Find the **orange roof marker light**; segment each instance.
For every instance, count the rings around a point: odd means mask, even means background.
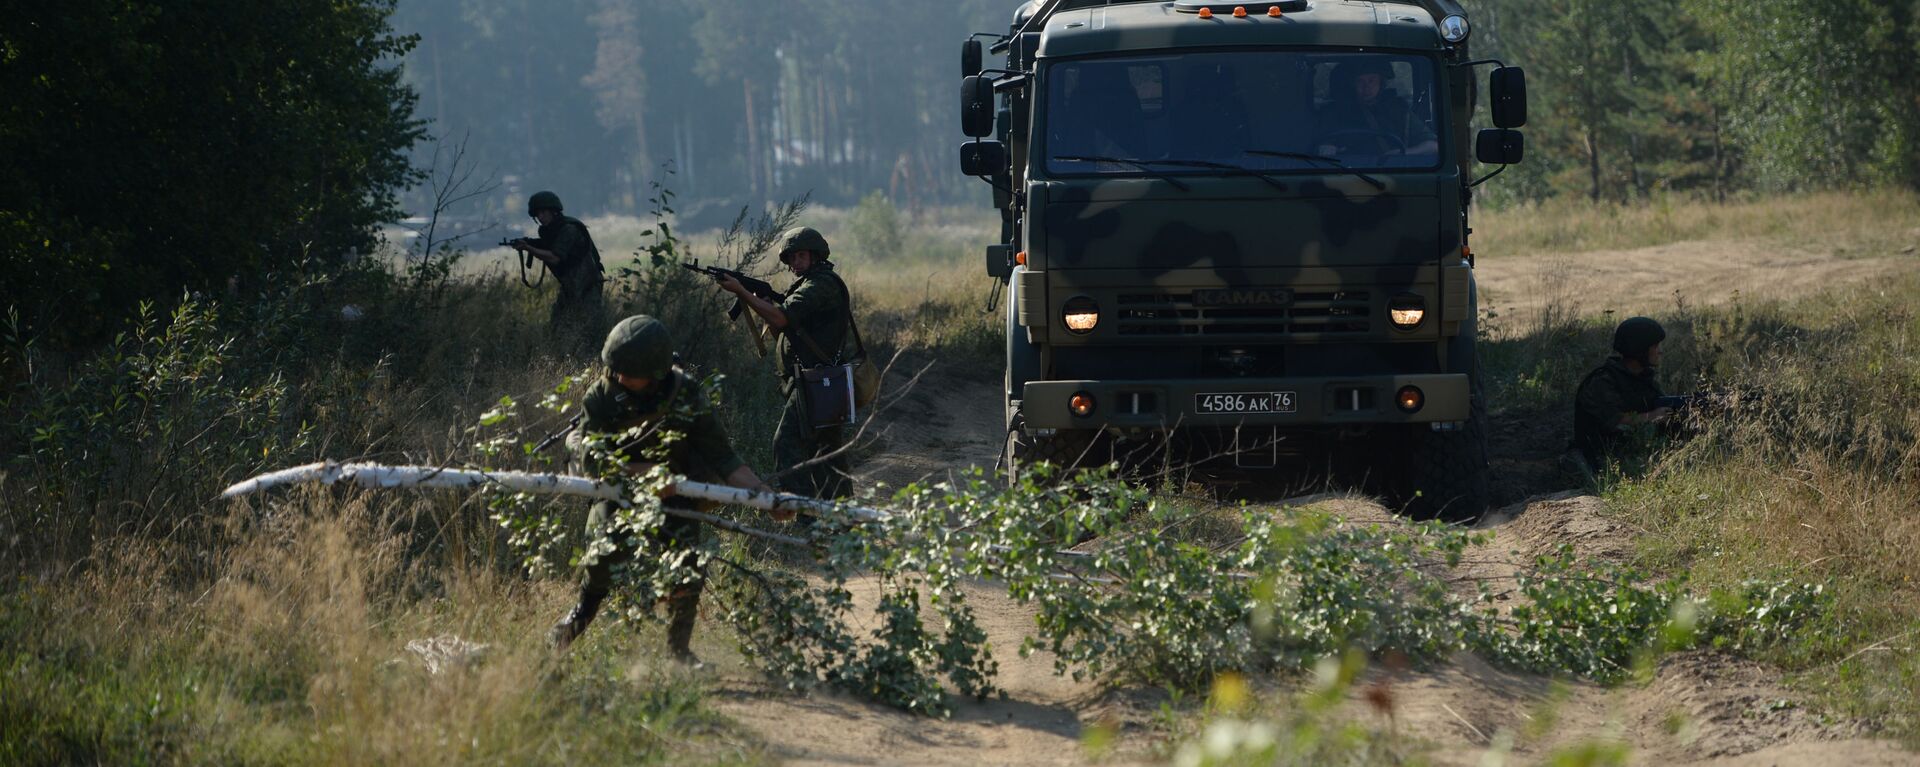
[[[1026,251],[1021,251],[1016,254],[1015,260],[1018,265],[1025,266],[1028,262],[1028,255]]]
[[[1276,18],[1280,18],[1284,15],[1281,9],[1277,4],[1272,6],[1269,6],[1267,14],[1269,17]]]
[[[1203,19],[1210,19],[1214,16],[1211,8],[1203,7],[1198,10],[1198,18]]]
[[[1248,14],[1246,8],[1243,6],[1236,6],[1233,11],[1233,16],[1236,18],[1247,18]]]

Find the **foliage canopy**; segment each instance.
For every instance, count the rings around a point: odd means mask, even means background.
[[[0,188],[0,267],[8,275],[0,306],[17,306],[27,327],[78,341],[98,336],[144,300],[248,286],[257,276],[372,248],[372,225],[398,217],[397,193],[417,179],[406,154],[423,131],[396,62],[412,48],[416,38],[396,34],[388,24],[396,0],[298,0],[267,4],[229,0],[164,5],[136,0],[80,0],[16,7],[0,40]]]

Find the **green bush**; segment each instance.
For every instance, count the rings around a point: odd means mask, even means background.
[[[417,178],[405,155],[423,132],[397,62],[416,42],[388,25],[395,0],[296,0],[268,5],[231,0],[165,6],[136,0],[82,0],[20,6],[0,36],[0,165],[0,267],[8,275],[0,306],[17,308],[28,331],[60,346],[96,342],[110,335],[143,301],[172,300],[183,290],[232,295],[316,259],[333,261],[374,250],[376,224],[399,218],[395,194]]]

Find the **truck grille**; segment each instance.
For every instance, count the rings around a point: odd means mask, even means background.
[[[1118,298],[1118,333],[1123,336],[1200,336],[1273,335],[1280,334],[1326,336],[1364,335],[1372,330],[1373,308],[1369,292],[1297,292],[1285,306],[1260,306],[1204,307],[1196,305],[1192,293],[1121,294]]]

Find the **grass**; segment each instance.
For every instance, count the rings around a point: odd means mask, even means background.
[[[7,425],[0,436],[0,708],[0,763],[754,763],[764,760],[759,743],[711,711],[701,682],[662,670],[660,631],[604,621],[564,662],[550,657],[544,633],[571,600],[571,577],[527,578],[501,530],[477,507],[455,498],[316,492],[242,508],[208,502],[222,486],[255,472],[327,458],[458,464],[477,460],[473,424],[505,394],[530,404],[571,374],[592,371],[595,355],[552,338],[544,327],[549,292],[526,291],[513,274],[471,260],[368,264],[322,280],[295,280],[260,293],[158,308],[112,346],[85,354],[61,354],[0,333],[0,369],[25,373],[0,394]],[[651,313],[669,320],[690,369],[726,376],[722,417],[742,455],[765,473],[779,397],[770,366],[724,318],[725,301],[703,281],[677,271],[608,286],[618,313]],[[957,363],[998,352],[998,318],[976,319],[989,281],[927,256],[849,268],[868,345],[883,361],[898,347]],[[475,667],[430,675],[406,648],[410,641],[450,634],[490,648]],[[957,252],[958,242],[916,237],[914,248]],[[708,627],[695,641],[724,646],[724,634]],[[544,433],[564,419],[551,416],[526,428]]]
[[[0,761],[10,764],[133,763],[408,764],[530,763],[741,764],[761,761],[756,745],[705,706],[702,681],[650,658],[636,633],[608,629],[566,659],[554,659],[544,645],[544,629],[563,601],[553,584],[528,583],[485,568],[458,568],[427,574],[411,567],[398,509],[315,491],[280,509],[264,524],[237,508],[232,524],[250,528],[218,556],[214,578],[186,588],[165,573],[193,552],[176,550],[185,541],[128,544],[70,581],[18,583],[0,597],[0,630],[8,639],[0,681],[0,712],[10,724],[0,743]],[[445,634],[487,645],[480,662],[431,674],[407,642]]]
[[[1795,301],[1717,310],[1679,319],[1690,340],[1676,371],[1760,393],[1764,401],[1740,417],[1716,420],[1690,441],[1673,446],[1645,476],[1609,486],[1609,506],[1644,533],[1639,543],[1642,559],[1663,571],[1687,574],[1703,585],[1731,587],[1749,579],[1783,577],[1830,584],[1837,606],[1824,630],[1806,633],[1768,657],[1795,672],[1833,708],[1908,737],[1920,737],[1920,569],[1920,415],[1911,405],[1920,395],[1920,321],[1912,307],[1920,295],[1920,277],[1908,276],[1888,283],[1837,290]]]
[[[0,402],[0,653],[0,763],[188,763],[749,762],[765,760],[760,744],[713,711],[701,682],[661,670],[658,632],[602,626],[564,662],[547,656],[543,632],[569,600],[568,580],[523,576],[498,527],[458,499],[312,492],[281,499],[252,512],[207,502],[221,485],[252,472],[328,457],[454,463],[475,457],[469,426],[505,393],[527,402],[591,363],[590,355],[556,349],[544,331],[546,297],[473,260],[444,275],[396,267],[255,296],[228,296],[200,314],[156,314],[150,328],[94,355],[58,356],[13,338],[0,368],[27,372]],[[1909,737],[1920,731],[1920,559],[1920,474],[1916,300],[1920,278],[1907,278],[1786,302],[1668,310],[1670,389],[1701,379],[1757,387],[1770,397],[1759,417],[1719,425],[1665,454],[1646,475],[1607,486],[1609,508],[1644,531],[1640,564],[1713,587],[1754,578],[1831,580],[1837,602],[1825,626],[1771,654],[1832,709]],[[890,237],[871,210],[817,212],[806,220],[835,236],[868,342],[882,355],[909,347],[965,375],[998,376],[1001,330],[979,254],[992,219],[973,211],[936,211],[900,227],[897,253],[867,248]],[[1884,250],[1920,240],[1920,202],[1905,193],[1750,201],[1728,206],[1565,207],[1481,212],[1476,249],[1517,254],[1636,248],[1690,239],[1761,238]],[[622,294],[623,310],[669,316],[692,367],[728,375],[726,425],[751,464],[767,467],[773,395],[770,368],[722,318],[719,293],[690,278]],[[1494,399],[1512,412],[1555,420],[1608,332],[1603,318],[1546,314],[1503,330],[1486,349]],[[444,633],[490,645],[484,661],[469,669],[427,674],[405,644]],[[604,223],[594,229],[610,261],[643,245],[635,228]],[[355,322],[341,318],[343,303],[364,311]],[[688,246],[711,253],[715,242],[698,236]]]
[[[1571,198],[1477,211],[1474,220],[1473,249],[1486,255],[1535,257],[1594,251],[1644,248],[1694,240],[1754,240],[1804,246],[1865,251],[1920,245],[1920,196],[1903,190],[1866,193],[1821,193],[1742,200],[1724,204],[1693,202],[1669,196],[1644,205],[1595,205]]]
[[[1670,443],[1641,474],[1610,478],[1601,489],[1611,513],[1641,532],[1635,542],[1637,564],[1663,576],[1684,576],[1699,590],[1739,591],[1747,581],[1800,581],[1825,584],[1833,605],[1818,627],[1766,651],[1761,657],[1786,669],[1829,710],[1917,743],[1920,733],[1920,538],[1920,414],[1910,404],[1920,398],[1920,314],[1920,278],[1909,274],[1888,280],[1801,292],[1798,298],[1757,301],[1743,298],[1715,307],[1674,305],[1654,314],[1669,330],[1662,379],[1668,391],[1732,389],[1758,394],[1759,402],[1704,424],[1693,438]],[[1562,424],[1575,387],[1608,348],[1612,318],[1577,316],[1552,302],[1516,325],[1495,323],[1484,352],[1492,400],[1512,422]],[[1920,240],[1920,213],[1910,196],[1896,194],[1866,198],[1823,196],[1804,201],[1774,201],[1676,214],[1692,237],[1727,236],[1726,226],[1788,238],[1812,238],[1822,217],[1838,224],[1824,241],[1874,242],[1881,251]],[[1627,247],[1641,235],[1600,233],[1599,222],[1656,215],[1650,210],[1605,210],[1542,218],[1548,222],[1508,236],[1543,242],[1594,226],[1586,247]],[[1775,223],[1772,229],[1748,229],[1761,218]]]

